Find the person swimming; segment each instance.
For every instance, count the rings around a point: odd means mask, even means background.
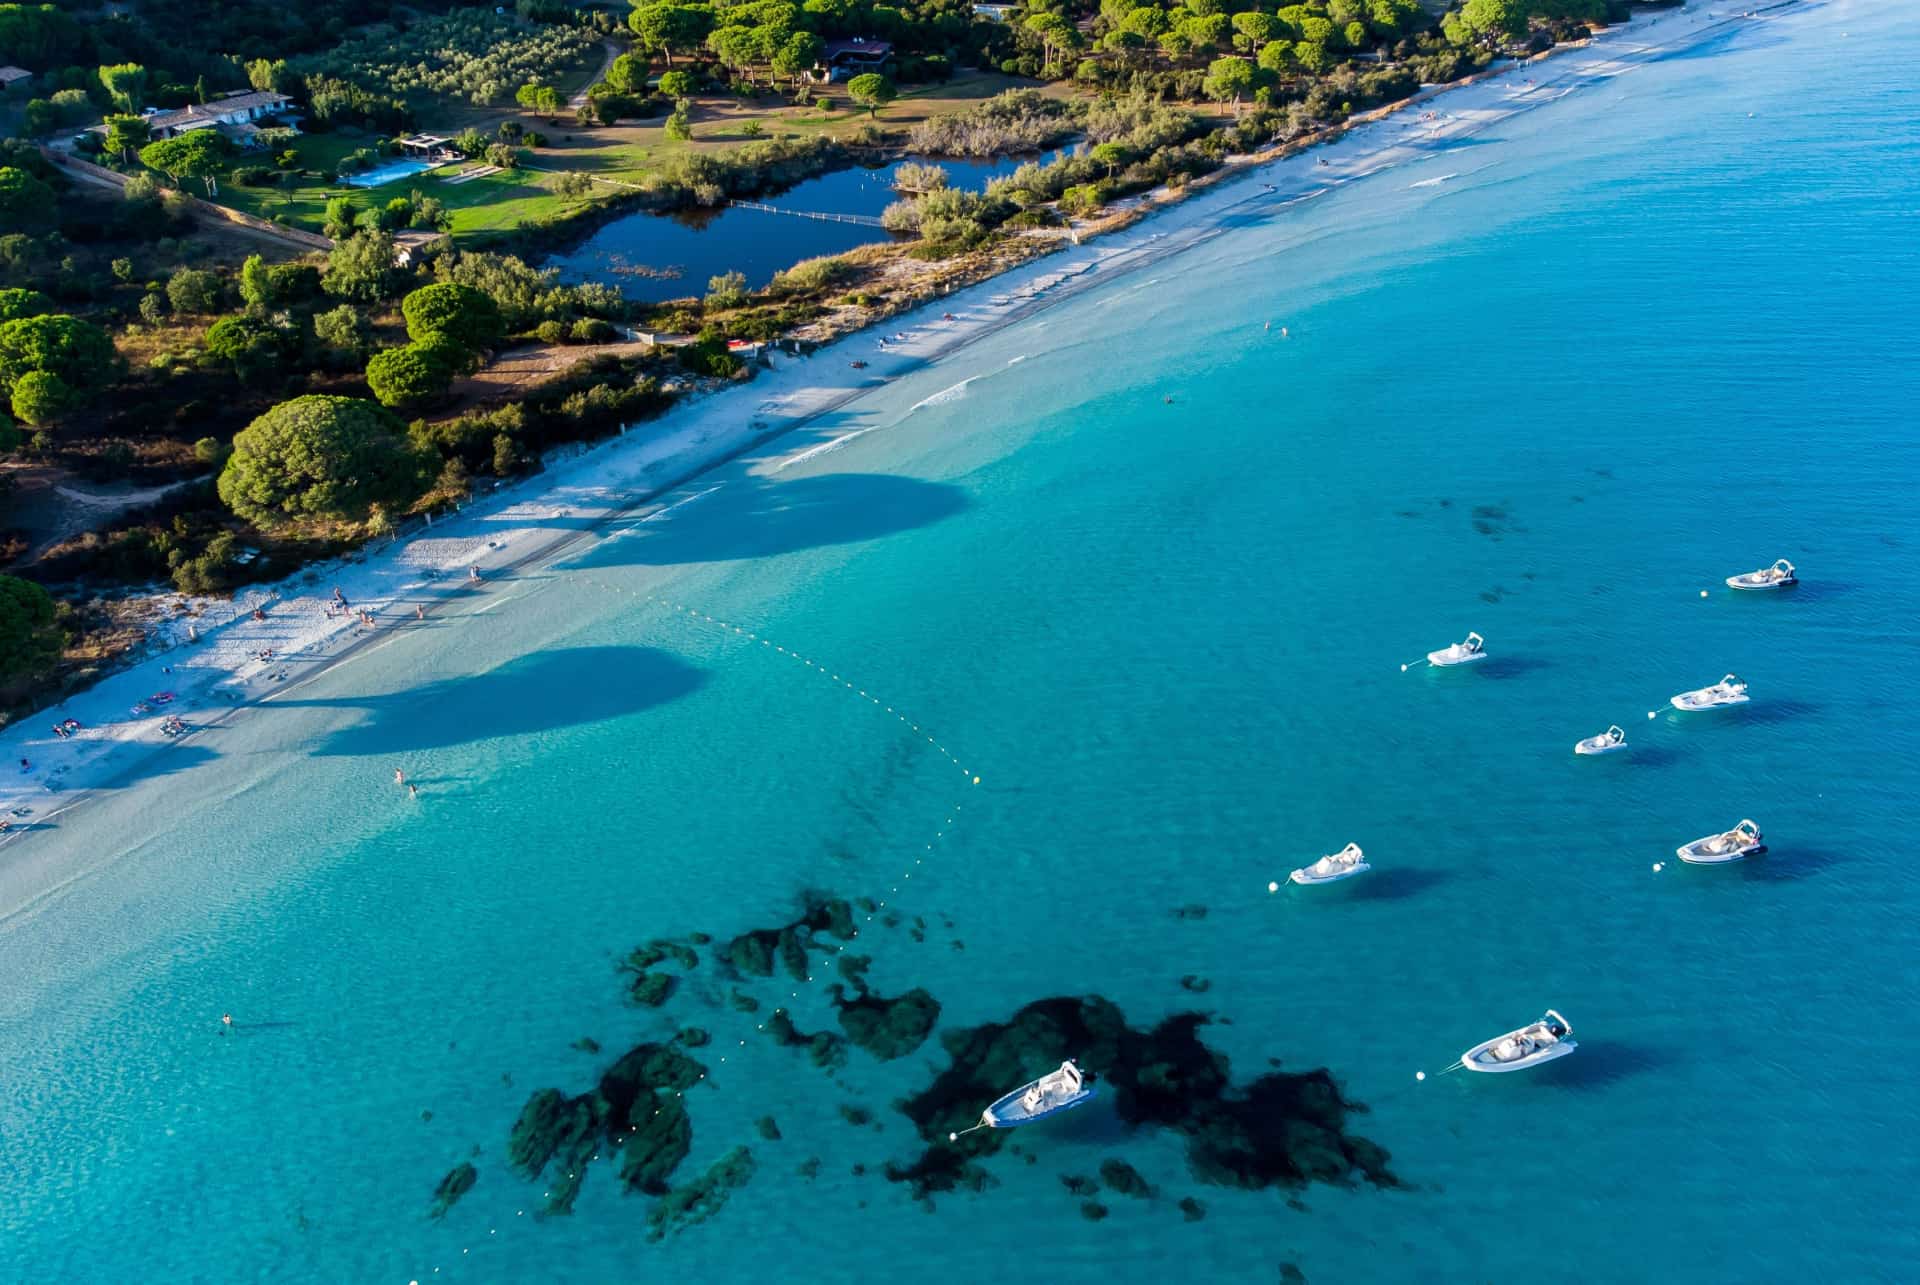
[[[403,769],[396,768],[394,772],[395,784],[407,784]]]

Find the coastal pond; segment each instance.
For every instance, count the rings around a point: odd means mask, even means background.
[[[730,271],[743,271],[751,288],[765,287],[775,273],[803,259],[836,253],[891,239],[891,234],[876,225],[819,219],[744,207],[725,207],[666,216],[640,211],[608,223],[577,248],[549,260],[567,282],[598,281],[614,283],[630,298],[647,303],[705,293],[708,278]],[[900,163],[935,163],[948,171],[952,187],[979,190],[990,180],[1010,173],[1032,157],[1020,156],[981,161],[914,157],[881,168],[853,167],[812,178],[763,203],[786,211],[876,218],[898,195],[891,184]]]

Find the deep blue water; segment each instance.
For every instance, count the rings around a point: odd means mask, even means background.
[[[1286,1262],[1313,1279],[1900,1280],[1915,1259],[1914,866],[1904,847],[1920,747],[1915,512],[1920,185],[1920,17],[1909,6],[1841,1],[1749,27],[1307,205],[1240,219],[1232,232],[1002,332],[702,481],[722,489],[338,670],[208,741],[205,762],[91,805],[48,838],[113,860],[0,932],[0,1277],[11,1279],[611,1280],[1144,1279],[1271,1281]],[[937,1049],[826,1074],[762,1036],[705,962],[663,1013],[625,1006],[614,961],[650,936],[781,923],[807,887],[875,895],[910,918],[862,933],[877,988],[928,987],[950,1030],[1050,994],[1105,994],[1138,1025],[1196,1006],[1242,1082],[1269,1066],[1332,1068],[1405,1185],[1243,1193],[1200,1183],[1171,1135],[1125,1129],[1101,1103],[1035,1129],[988,1164],[999,1185],[920,1206],[876,1171],[915,1150],[893,1103],[945,1063]],[[691,1022],[712,1031],[683,1178],[744,1143],[758,1169],[711,1222],[649,1245],[645,1209],[596,1164],[571,1218],[536,1219],[543,1192],[506,1169],[505,1136],[533,1088],[586,1089],[618,1050]],[[1552,1005],[1573,1020],[1580,1051],[1529,1076],[1437,1075],[1461,1050]],[[1060,1182],[1118,1155],[1159,1188],[1091,1223]],[[1727,869],[1678,867],[1673,847],[1747,816],[1767,830],[1769,854]],[[1344,889],[1266,891],[1267,882],[1354,838],[1376,869]],[[1734,669],[1752,684],[1750,707],[1695,719],[1646,711]],[[1719,581],[1785,555],[1806,583],[1780,596],[1734,596]],[[1472,628],[1495,657],[1476,671],[1398,670]],[[808,1031],[832,1024],[817,988],[754,982]],[[481,1178],[444,1222],[425,1217],[434,1183],[467,1156]],[[1569,747],[1616,721],[1631,753],[1581,761]],[[420,807],[394,797],[394,764],[429,783]],[[857,427],[879,430],[788,468],[795,453]]]
[[[608,222],[579,247],[550,261],[568,281],[591,280],[613,281],[632,299],[650,301],[704,294],[709,278],[732,270],[746,274],[750,288],[761,288],[777,272],[802,259],[833,254],[891,238],[878,227],[801,218],[745,208],[726,208],[680,218],[639,212]],[[899,195],[891,187],[896,164],[877,168],[852,167],[809,179],[762,203],[798,211],[876,216]],[[948,169],[952,186],[978,191],[990,179],[1014,171],[1027,157],[980,161],[920,158]]]

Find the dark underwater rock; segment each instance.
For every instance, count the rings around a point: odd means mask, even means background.
[[[1192,903],[1175,908],[1171,913],[1174,918],[1184,920],[1204,920],[1208,913],[1208,908],[1203,904]]]
[[[880,1060],[892,1060],[912,1052],[924,1042],[937,1022],[941,1005],[923,988],[915,988],[892,1000],[866,991],[850,999],[843,997],[842,989],[836,985],[832,990],[840,1024],[850,1040]]]
[[[673,991],[676,981],[673,975],[665,973],[642,972],[635,974],[629,988],[628,997],[631,1002],[646,1007],[658,1007],[664,1003]]]
[[[514,1171],[533,1181],[552,1171],[546,1193],[547,1213],[568,1213],[593,1159],[616,1148],[624,1148],[622,1175],[631,1189],[666,1191],[668,1177],[690,1149],[691,1128],[677,1094],[699,1081],[706,1068],[673,1046],[651,1043],[636,1046],[609,1067],[591,1091],[571,1097],[551,1087],[534,1093],[525,1104],[509,1138],[508,1157]]]
[[[979,1192],[995,1182],[987,1170],[957,1147],[929,1147],[911,1165],[900,1165],[890,1162],[884,1167],[884,1174],[889,1181],[909,1184],[916,1198],[926,1200],[932,1193],[964,1189]]]
[[[782,964],[794,981],[807,981],[811,977],[805,943],[795,926],[788,926],[780,931],[777,942],[777,953]]]
[[[1178,1206],[1184,1216],[1186,1221],[1195,1222],[1202,1220],[1205,1216],[1205,1205],[1194,1197],[1189,1196],[1181,1199]]]
[[[1097,1194],[1100,1188],[1098,1182],[1092,1178],[1084,1175],[1062,1174],[1061,1181],[1069,1194],[1078,1197],[1087,1197]]]
[[[537,1178],[553,1154],[564,1122],[572,1110],[572,1100],[558,1089],[549,1088],[537,1091],[529,1098],[512,1129],[508,1145],[508,1158],[512,1169],[530,1179]]]
[[[1109,1213],[1108,1207],[1098,1201],[1086,1200],[1080,1207],[1081,1215],[1089,1221],[1097,1222],[1105,1219]]]
[[[784,1009],[777,1009],[764,1024],[764,1029],[781,1045],[791,1047],[807,1047],[812,1064],[822,1069],[835,1069],[845,1064],[845,1039],[829,1031],[808,1034],[799,1030]]]
[[[599,1054],[601,1047],[598,1042],[589,1037],[581,1037],[572,1043],[571,1047],[578,1051],[590,1054]]]
[[[1296,1264],[1289,1262],[1282,1262],[1279,1266],[1279,1278],[1280,1285],[1308,1285],[1308,1279],[1305,1274]]]
[[[1152,1195],[1152,1188],[1141,1174],[1125,1161],[1117,1158],[1108,1158],[1100,1164],[1100,1178],[1105,1187],[1116,1194],[1137,1198],[1146,1198]]]
[[[1196,994],[1203,993],[1210,989],[1210,982],[1206,979],[1197,975],[1184,975],[1179,981],[1182,988]]]
[[[864,1126],[872,1122],[872,1113],[867,1108],[851,1104],[842,1104],[839,1108],[839,1113],[846,1122],[857,1127]]]
[[[775,1120],[772,1116],[764,1116],[757,1119],[756,1126],[757,1130],[762,1138],[769,1141],[780,1140],[782,1135]]]
[[[754,1013],[759,1011],[760,1003],[757,999],[734,988],[730,993],[729,998],[731,1006],[737,1011],[748,1013]]]
[[[745,1184],[753,1175],[754,1163],[750,1150],[742,1145],[733,1149],[719,1159],[698,1179],[669,1191],[649,1210],[647,1218],[647,1239],[656,1241],[707,1220],[722,1208],[732,1192]]]
[[[720,956],[740,972],[751,976],[772,977],[774,962],[774,951],[780,940],[780,930],[751,930],[733,938],[721,949]]]
[[[436,1219],[443,1218],[452,1207],[477,1181],[477,1168],[469,1162],[461,1162],[445,1175],[436,1188],[430,1216]]]
[[[669,1177],[691,1150],[692,1134],[691,1123],[681,1098],[648,1090],[644,1099],[636,1100],[632,1113],[635,1117],[619,1143],[621,1155],[620,1177],[625,1189],[657,1196],[664,1195],[670,1190]]]
[[[1342,1098],[1329,1072],[1268,1073],[1235,1090],[1226,1058],[1199,1040],[1204,1014],[1177,1014],[1144,1031],[1130,1028],[1118,1006],[1097,997],[1053,997],[1026,1005],[1005,1022],[949,1031],[941,1039],[953,1062],[927,1088],[898,1104],[933,1151],[953,1150],[968,1157],[989,1155],[1001,1145],[1000,1131],[980,1130],[950,1144],[947,1135],[975,1124],[982,1106],[1072,1057],[1095,1076],[1100,1091],[1123,1123],[1171,1128],[1187,1137],[1188,1160],[1194,1175],[1211,1184],[1246,1188],[1297,1187],[1316,1180],[1345,1185],[1355,1175],[1379,1186],[1396,1185],[1385,1150],[1344,1130],[1352,1105]],[[921,1181],[959,1172],[963,1166],[927,1158],[897,1171]]]
[[[711,1042],[711,1034],[703,1028],[695,1027],[688,1027],[682,1029],[675,1037],[676,1042],[685,1047],[692,1048],[703,1047]]]
[[[667,960],[671,960],[681,968],[690,970],[698,966],[698,955],[692,948],[678,941],[663,938],[653,940],[631,952],[621,965],[623,969],[642,973]]]

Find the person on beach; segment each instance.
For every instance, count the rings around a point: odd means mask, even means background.
[[[469,567],[469,582],[475,584],[482,583],[482,578],[476,564]]]
[[[420,604],[416,604],[415,612],[417,620],[425,620],[424,611],[424,607]]]

